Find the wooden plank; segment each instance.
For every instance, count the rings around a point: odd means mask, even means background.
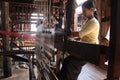
[[[33,3],[33,0],[2,0],[5,1],[11,2],[24,3]]]
[[[34,51],[29,51],[17,50],[14,50],[10,51],[6,51],[0,52],[0,55],[6,55],[19,54],[34,54]],[[7,54],[4,54],[5,53]]]
[[[68,41],[67,43],[67,47],[66,45],[67,49],[66,47],[68,53],[69,53],[74,56],[78,58],[81,58],[87,61],[98,65],[99,63],[101,53],[102,54],[107,54],[108,48],[107,46],[99,45],[92,44],[84,43],[73,41]]]
[[[120,21],[120,8],[119,10],[120,4],[120,0],[111,0],[111,25],[110,30],[111,28],[110,33],[110,50],[109,54],[110,52],[109,57],[109,61],[108,65],[109,63],[108,68],[108,80],[119,80],[120,74],[120,63],[119,65],[120,61],[120,56],[119,58],[120,54],[120,36],[119,38],[120,30],[119,32],[120,28],[120,23],[119,25]]]

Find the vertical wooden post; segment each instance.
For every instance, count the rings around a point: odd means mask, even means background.
[[[1,16],[2,4],[2,0],[0,0],[0,29],[1,31],[2,24],[1,20]],[[1,54],[0,56],[0,68],[4,69],[3,68],[3,58]],[[2,50],[2,45],[1,40],[0,40],[0,50]],[[0,33],[0,39],[1,39],[1,35]]]
[[[9,31],[9,3],[7,2],[2,2],[2,30]],[[11,76],[11,68],[10,63],[11,65],[10,61],[10,58],[9,58],[5,56],[3,56],[3,65],[4,77],[8,77]],[[7,35],[3,35],[3,43],[4,51],[8,51],[10,49],[9,40],[9,36]],[[4,52],[4,54],[5,54],[5,53]]]
[[[74,1],[76,0],[69,0],[67,1],[66,10],[66,25],[65,23],[66,27],[65,28],[67,35],[70,35],[70,29],[74,30],[74,19],[75,5],[74,6],[75,2]]]
[[[102,24],[101,26],[102,22],[101,23],[102,16],[102,12],[101,14],[102,10],[102,1],[100,0],[94,0],[96,5],[96,9],[98,14],[98,20],[100,24],[100,29],[99,40],[101,44],[101,38],[102,28]]]
[[[2,18],[1,12],[2,14],[2,0],[0,0],[0,30],[2,26],[2,22],[1,19],[2,19],[1,16]]]
[[[60,0],[59,3],[60,3],[59,16],[59,27],[61,28],[62,27],[62,23],[63,11],[63,0]]]
[[[98,21],[101,22],[101,0],[94,0],[95,2],[98,15]]]
[[[120,46],[120,36],[119,38],[120,34],[119,36],[120,32],[120,8],[119,10],[120,4],[120,0],[111,0],[111,23],[110,38],[110,53],[109,51],[110,55],[109,53],[109,59],[108,72],[107,79],[110,80],[119,80],[120,74],[120,48],[119,50]]]

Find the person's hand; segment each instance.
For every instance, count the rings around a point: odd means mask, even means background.
[[[70,36],[69,35],[68,40],[74,41],[74,38]]]
[[[81,39],[78,37],[68,37],[68,40],[75,41],[77,41]]]
[[[80,38],[78,37],[73,38],[76,40],[80,40]]]

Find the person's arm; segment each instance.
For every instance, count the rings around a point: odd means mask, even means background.
[[[70,40],[80,40],[79,33],[80,32],[77,32],[73,31],[72,33],[71,31],[71,35],[67,38]]]
[[[90,23],[86,25],[86,27],[79,32],[79,37],[81,38],[95,30],[97,28],[96,25],[97,27],[96,23]]]

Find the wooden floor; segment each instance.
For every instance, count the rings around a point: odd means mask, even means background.
[[[106,77],[107,72],[104,70],[100,68],[99,67],[89,63],[85,64],[82,68],[81,73],[79,75],[77,80],[104,80]],[[9,77],[10,78],[0,79],[1,80],[29,80],[29,70],[27,69],[14,69],[13,72],[13,76]]]
[[[12,76],[8,78],[0,79],[1,80],[29,80],[29,69],[14,69],[12,72]]]

